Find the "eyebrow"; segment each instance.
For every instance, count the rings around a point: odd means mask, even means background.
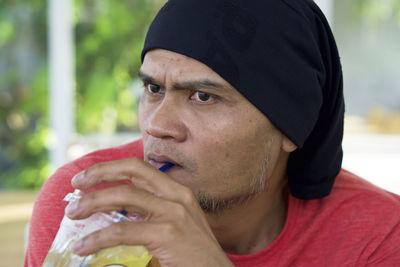
[[[176,90],[183,90],[187,89],[190,90],[211,89],[219,89],[217,90],[223,89],[228,90],[232,89],[229,86],[213,81],[209,79],[201,79],[199,80],[192,80],[184,81],[180,83],[176,83],[176,82],[172,84],[172,88]],[[145,83],[156,84],[162,87],[163,87],[163,85],[150,75],[145,73],[141,70],[139,70],[138,75],[139,78]]]

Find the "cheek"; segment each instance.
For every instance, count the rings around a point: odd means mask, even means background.
[[[199,170],[212,176],[216,183],[228,183],[232,185],[245,183],[247,180],[259,175],[261,167],[264,163],[267,157],[269,158],[269,166],[267,173],[270,175],[280,150],[280,138],[276,129],[261,115],[245,111],[240,114],[236,114],[228,116],[219,116],[218,120],[214,120],[206,124],[200,125],[197,130],[193,132],[193,141],[195,145],[197,153],[193,156],[198,160]]]
[[[228,176],[235,175],[243,176],[251,163],[259,161],[260,156],[258,152],[260,138],[254,126],[240,124],[235,119],[230,120],[222,119],[218,122],[210,122],[206,125],[202,125],[193,132],[193,141],[198,149],[196,155],[192,155],[197,159],[202,161],[199,165],[207,172],[218,172],[218,175]]]

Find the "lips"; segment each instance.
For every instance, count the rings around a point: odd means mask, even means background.
[[[168,162],[173,163],[174,165],[174,167],[181,167],[178,163],[169,157],[164,155],[158,155],[151,153],[150,152],[147,156],[148,160],[149,163],[153,166],[158,169],[162,166]]]

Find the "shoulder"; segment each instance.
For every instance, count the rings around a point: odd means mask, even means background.
[[[334,185],[330,194],[324,198],[306,201],[297,199],[294,201],[299,202],[300,206],[304,206],[309,210],[313,210],[313,208],[319,209],[323,207],[324,210],[340,206],[343,211],[348,210],[351,214],[358,213],[363,213],[364,215],[376,213],[386,213],[393,214],[393,211],[400,209],[400,196],[385,190],[350,172],[346,170],[342,169],[336,177]]]
[[[383,212],[392,210],[393,208],[398,209],[400,208],[400,196],[393,193],[385,190],[369,182],[346,170],[342,169],[337,177],[331,194],[328,198],[334,201],[344,201],[348,199],[353,199],[359,201],[364,201],[369,205],[364,205],[364,207],[368,207],[372,211],[374,207],[379,208],[379,210],[375,210],[375,212]]]
[[[400,196],[380,188],[350,172],[346,170],[342,169],[336,179],[330,195],[324,198],[317,200],[311,200],[309,206],[321,209],[334,211],[334,214],[340,214],[342,220],[348,217],[352,218],[356,222],[364,226],[376,224],[382,224],[382,218],[390,219],[394,221],[399,221],[400,200]]]
[[[368,253],[368,264],[376,263],[377,267],[379,262],[394,263],[400,261],[400,196],[380,188],[357,176],[347,171],[342,170],[335,183],[334,190],[332,193],[333,198],[337,198],[347,212],[343,215],[343,219],[350,218],[351,225],[349,226],[352,231],[358,231],[366,236],[359,236],[368,242],[365,247],[365,252]],[[384,266],[394,266],[390,264]]]
[[[400,196],[385,190],[345,170],[342,170],[336,180],[331,195],[327,198],[327,202],[331,201],[334,207],[340,207],[343,211],[343,218],[350,217],[359,228],[368,229],[368,228],[376,234],[380,231],[384,236],[388,229],[399,226],[400,218]]]
[[[330,195],[321,199],[311,200],[307,201],[295,199],[294,200],[298,208],[297,221],[302,229],[303,234],[308,229],[314,230],[318,229],[318,235],[311,236],[309,240],[317,240],[316,244],[326,243],[326,246],[331,246],[336,252],[336,257],[341,254],[349,256],[348,254],[352,251],[351,260],[358,259],[357,264],[365,264],[372,261],[376,262],[382,259],[390,259],[391,255],[400,254],[400,196],[380,188],[357,176],[345,170],[341,170],[335,181],[335,183]]]

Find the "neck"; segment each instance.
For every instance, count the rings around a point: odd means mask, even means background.
[[[284,227],[286,220],[288,202],[288,189],[286,175],[286,164],[288,155],[283,154],[271,176],[269,185],[255,197],[246,202],[230,208],[217,214],[207,213],[207,218],[214,234],[225,252],[233,254],[249,254],[254,253],[264,248],[273,242],[279,235]]]

